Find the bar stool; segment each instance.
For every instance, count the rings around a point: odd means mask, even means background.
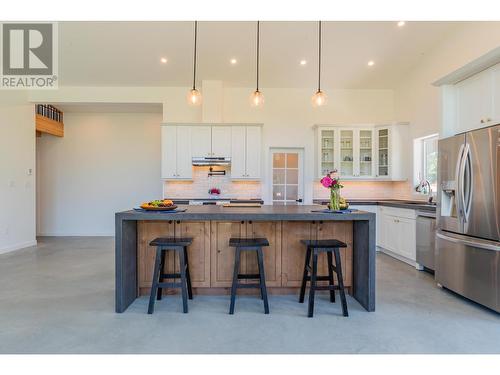
[[[261,297],[264,303],[264,308],[265,314],[269,314],[269,309],[266,284],[265,283],[265,278],[262,247],[270,245],[266,238],[255,238],[251,239],[243,238],[230,238],[229,246],[235,247],[235,258],[233,278],[231,292],[231,297],[229,314],[234,314],[235,301],[237,288],[259,288],[261,293]],[[240,261],[241,251],[255,251],[257,255],[259,274],[239,274]],[[237,281],[242,279],[251,280],[259,280],[259,283],[255,283],[242,284]]]
[[[187,250],[187,246],[191,245],[193,238],[157,238],[150,242],[149,246],[156,246],[156,255],[149,303],[148,314],[152,314],[154,310],[155,298],[160,301],[162,297],[162,288],[180,288],[182,293],[183,309],[184,314],[188,312],[188,307],[187,300],[189,294],[189,299],[193,299]],[[168,274],[163,273],[165,262],[165,256],[167,251],[175,251],[178,253],[180,262],[180,272]],[[176,279],[181,278],[181,283],[171,282],[164,282],[164,279]]]
[[[335,290],[339,290],[342,306],[343,316],[348,317],[348,311],[344,288],[340,253],[339,248],[347,248],[346,244],[335,239],[328,239],[324,240],[300,240],[307,248],[302,282],[300,292],[299,302],[303,304],[307,280],[311,282],[309,294],[308,317],[313,317],[315,290],[330,290],[330,302],[335,303]],[[320,252],[326,252],[327,256],[328,276],[317,276],[318,256]],[[317,285],[317,281],[329,281],[329,285]],[[338,287],[334,283],[333,271],[335,272],[338,280]],[[335,259],[336,266],[333,265],[332,256],[332,252]],[[312,257],[312,268],[310,265],[311,255]]]

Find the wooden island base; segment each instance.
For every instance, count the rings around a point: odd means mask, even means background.
[[[137,225],[137,295],[149,295],[156,249],[148,245],[155,237],[193,237],[193,243],[188,249],[189,266],[194,293],[202,295],[227,295],[232,282],[235,249],[228,246],[230,237],[266,237],[271,245],[263,249],[266,283],[269,294],[297,294],[302,278],[305,254],[305,246],[299,242],[303,239],[337,239],[346,243],[348,247],[340,250],[345,285],[350,293],[352,292],[353,258],[353,221],[172,221],[138,220]],[[258,269],[256,255],[252,252],[242,254],[241,273],[257,273]],[[179,272],[179,261],[175,252],[168,252],[165,269],[166,273]],[[321,254],[318,265],[318,272],[327,276],[326,254]],[[258,290],[244,289],[237,293],[257,294]],[[175,293],[178,291],[166,290],[163,293]]]

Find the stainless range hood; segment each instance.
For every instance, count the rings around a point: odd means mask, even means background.
[[[193,157],[192,160],[192,165],[195,166],[227,166],[231,165],[231,158],[229,157]]]

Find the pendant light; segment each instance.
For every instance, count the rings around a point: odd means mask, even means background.
[[[318,44],[319,42],[318,49],[318,88],[317,92],[313,95],[312,99],[312,103],[313,107],[318,107],[326,104],[327,98],[326,94],[321,90],[321,63],[322,41],[322,23],[323,22],[319,21],[318,38]]]
[[[262,106],[264,102],[264,98],[263,94],[259,91],[259,63],[260,41],[260,21],[257,21],[257,37],[256,60],[256,90],[252,93],[250,98],[252,107],[260,107]]]
[[[193,70],[193,84],[192,88],[189,92],[187,98],[189,104],[194,106],[199,105],[201,104],[202,98],[200,91],[196,89],[196,74],[197,52],[197,21],[195,21],[194,24],[194,47]]]

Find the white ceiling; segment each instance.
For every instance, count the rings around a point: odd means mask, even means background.
[[[193,22],[61,22],[59,26],[59,85],[68,86],[190,86],[192,82],[193,35]],[[394,22],[323,22],[323,67],[322,86],[330,88],[394,88],[406,73],[421,62],[430,51],[461,26],[460,22],[408,22],[401,28]],[[317,22],[261,22],[261,87],[283,87],[314,88],[317,84]],[[198,22],[198,84],[203,80],[222,80],[226,86],[239,87],[255,86],[256,22]],[[230,58],[236,58],[239,62],[234,66],[229,63]],[[160,63],[161,56],[169,59],[167,64]],[[376,61],[373,67],[366,66],[369,60]],[[302,66],[298,63],[302,59],[307,60],[307,65]]]

